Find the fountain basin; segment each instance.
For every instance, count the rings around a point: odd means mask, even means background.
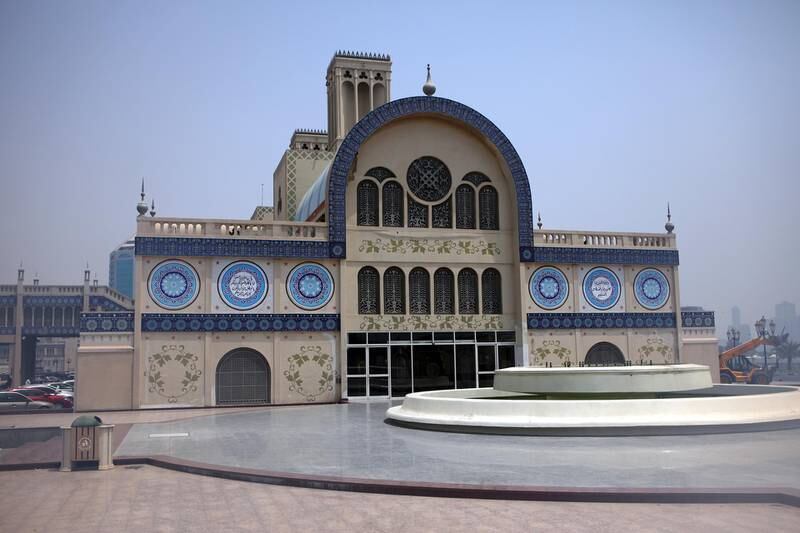
[[[788,386],[740,385],[711,385],[708,367],[700,365],[676,365],[660,367],[509,368],[497,371],[494,388],[482,388],[430,391],[407,394],[401,405],[386,410],[387,421],[394,424],[444,431],[532,435],[644,435],[756,431],[800,427],[800,389]]]
[[[693,364],[674,365],[623,366],[605,367],[515,367],[498,370],[495,374],[494,389],[501,391],[558,395],[627,394],[634,394],[685,391],[712,387],[712,382],[708,366]]]

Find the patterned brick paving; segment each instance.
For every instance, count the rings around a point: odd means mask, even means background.
[[[800,509],[776,505],[686,505],[563,503],[451,499],[350,493],[261,485],[186,474],[150,467],[128,466],[105,472],[90,471],[67,473],[52,471],[25,471],[0,473],[0,530],[11,532],[49,532],[55,528],[61,531],[101,532],[266,531],[359,531],[380,532],[403,531],[501,531],[505,532],[524,531],[648,531],[681,532],[798,531]]]

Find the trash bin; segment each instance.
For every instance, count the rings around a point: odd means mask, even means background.
[[[105,470],[113,468],[112,453],[112,437],[114,425],[104,424],[98,416],[82,415],[75,419],[70,426],[62,426],[62,458],[60,471],[71,471],[77,462],[79,466],[87,466],[97,464],[98,470]]]

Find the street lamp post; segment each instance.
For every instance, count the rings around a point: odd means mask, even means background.
[[[733,326],[730,326],[727,331],[728,345],[728,349],[738,346],[741,334],[739,330]]]
[[[758,336],[766,341],[767,338],[775,335],[775,324],[774,320],[770,320],[769,325],[769,331],[767,328],[767,322],[764,316],[762,314],[762,318],[755,323],[756,332]],[[763,343],[763,351],[764,363],[763,367],[765,371],[768,369],[766,342]]]

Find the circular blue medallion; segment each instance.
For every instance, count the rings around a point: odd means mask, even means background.
[[[316,263],[302,263],[292,269],[287,278],[287,292],[289,297],[296,306],[305,310],[314,310],[322,308],[332,299],[334,291],[334,281],[332,276],[326,268]]]
[[[607,310],[612,308],[618,303],[621,293],[621,285],[619,279],[615,273],[609,269],[604,267],[598,267],[589,271],[584,278],[583,283],[583,293],[586,300],[591,306],[599,310]]]
[[[658,309],[664,306],[668,299],[670,294],[670,287],[667,278],[661,271],[651,268],[646,268],[639,272],[634,281],[634,292],[638,303],[647,309],[653,310]]]
[[[185,262],[177,260],[169,260],[161,263],[152,270],[148,282],[148,291],[150,296],[156,304],[165,309],[176,310],[186,307],[194,301],[199,293],[199,276],[192,266]]]
[[[569,292],[569,286],[566,276],[557,268],[546,266],[538,269],[533,273],[529,280],[529,292],[535,303],[541,308],[550,310],[560,307],[567,299]]]
[[[224,303],[235,310],[244,311],[250,310],[260,305],[267,296],[269,287],[267,276],[261,267],[249,261],[237,261],[226,266],[219,275],[217,283],[218,292]]]

